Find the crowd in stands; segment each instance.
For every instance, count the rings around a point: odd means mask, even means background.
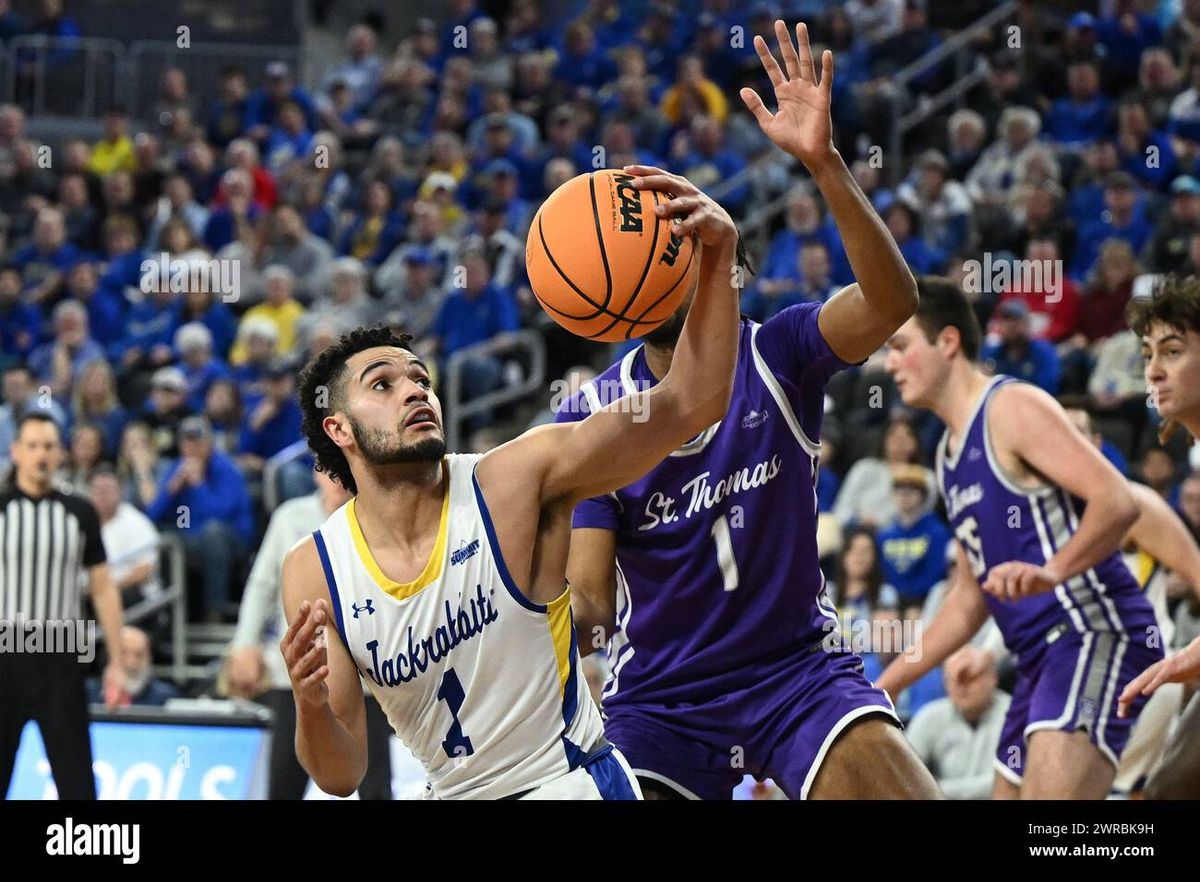
[[[366,23],[348,29],[341,59],[307,83],[283,60],[256,70],[230,62],[214,94],[196,94],[181,68],[165,70],[153,112],[138,115],[116,105],[97,124],[98,138],[38,142],[21,103],[0,106],[0,469],[21,411],[42,408],[58,420],[69,455],[62,481],[95,499],[104,519],[152,541],[156,531],[178,533],[188,549],[193,618],[230,620],[275,500],[314,492],[303,456],[264,488],[267,465],[301,441],[294,375],[307,360],[352,327],[381,321],[408,332],[442,377],[450,356],[525,328],[543,333],[556,377],[575,365],[603,366],[613,355],[551,326],[528,289],[523,256],[526,231],[542,199],[577,173],[636,162],[667,167],[712,192],[742,222],[775,195],[787,204],[744,292],[743,311],[760,322],[796,303],[824,300],[855,277],[836,226],[806,175],[780,161],[736,96],[743,84],[768,94],[751,40],[779,17],[808,19],[815,43],[835,51],[834,115],[837,145],[916,273],[946,274],[962,282],[987,333],[984,361],[1091,412],[1106,456],[1165,496],[1200,536],[1200,479],[1181,444],[1159,445],[1141,373],[1139,342],[1125,324],[1124,307],[1160,274],[1200,272],[1200,0],[1166,4],[1113,0],[1073,14],[1036,1],[1019,4],[1017,48],[1001,29],[972,43],[969,69],[985,72],[961,106],[930,118],[898,156],[880,155],[896,116],[955,81],[949,60],[906,79],[896,74],[992,6],[972,0],[853,0],[739,4],[729,0],[574,0],[562,20],[546,20],[536,0],[511,0],[503,17],[489,18],[473,0],[449,0],[445,20],[410,19],[391,45]],[[835,377],[829,388],[818,496],[836,538],[825,548],[831,598],[849,620],[920,620],[953,566],[931,466],[940,427],[931,416],[905,412],[877,358]],[[56,0],[46,0],[29,21],[0,0],[0,43],[22,33],[79,33]],[[492,356],[468,359],[463,377],[468,398],[518,379],[523,366]],[[936,671],[905,705],[906,715],[944,692]],[[502,441],[507,430],[477,419],[474,450]],[[145,567],[131,566],[120,581],[129,592],[151,591]],[[1196,612],[1176,590],[1182,618]]]

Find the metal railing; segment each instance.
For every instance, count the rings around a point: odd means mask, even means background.
[[[460,453],[464,424],[472,417],[545,391],[546,377],[546,353],[544,340],[537,331],[526,329],[501,336],[460,350],[448,359],[446,371],[445,398],[447,405],[446,438],[447,450]],[[525,352],[529,357],[529,368],[521,383],[505,386],[467,401],[463,400],[463,375],[467,362],[473,359],[512,356]]]
[[[9,40],[0,53],[0,101],[19,104],[31,116],[98,117],[114,105],[123,105],[133,118],[146,123],[158,122],[151,118],[159,97],[158,88],[162,72],[173,66],[183,69],[188,78],[190,90],[194,95],[216,95],[222,68],[234,61],[248,67],[252,83],[260,80],[267,64],[278,59],[290,63],[297,81],[302,81],[305,58],[300,46],[258,46],[235,43],[195,43],[185,48],[170,40],[138,40],[127,45],[113,38],[24,35]],[[202,123],[205,107],[197,107],[198,123]]]
[[[953,103],[962,103],[967,93],[986,78],[986,66],[972,64],[973,54],[970,45],[980,36],[1000,24],[1014,17],[1020,5],[1018,0],[1006,0],[989,12],[889,78],[891,87],[896,98],[892,103],[893,118],[890,133],[889,155],[892,159],[891,166],[894,171],[900,167],[904,139],[911,131],[931,117]],[[916,78],[953,56],[957,69],[954,83],[937,94],[924,99],[912,110],[904,113],[899,99]]]
[[[33,117],[51,112],[58,115],[98,116],[119,99],[122,80],[121,66],[126,47],[115,39],[91,37],[53,37],[45,35],[23,35],[11,39],[5,46],[6,66],[9,75],[5,79],[4,101],[18,103]]]
[[[167,665],[154,665],[154,672],[158,675],[167,675],[179,683],[187,679],[191,670],[187,662],[188,643],[186,618],[187,614],[186,555],[182,541],[176,536],[167,533],[160,536],[155,546],[159,559],[156,563],[158,569],[162,569],[162,552],[167,552],[167,583],[161,592],[152,597],[143,599],[126,609],[123,614],[123,622],[128,625],[134,625],[145,621],[165,609],[169,611],[171,639],[171,663]],[[104,643],[105,636],[102,630],[97,633],[98,642]]]
[[[279,497],[278,479],[280,470],[289,463],[297,461],[310,453],[307,440],[303,438],[294,442],[266,460],[263,468],[262,479],[262,498],[264,509],[268,514],[274,511],[282,501]]]

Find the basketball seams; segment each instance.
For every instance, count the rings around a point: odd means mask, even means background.
[[[595,185],[595,171],[589,174],[589,188],[594,220],[596,236],[606,277],[606,291],[603,303],[599,307],[607,312],[612,296],[612,274],[607,258],[601,222],[599,216]]]
[[[634,325],[648,323],[642,320],[643,316],[650,312],[661,302],[672,294],[679,285],[689,276],[691,267],[696,251],[694,242],[687,262],[679,278],[656,300],[640,312],[635,319],[627,319],[631,324],[627,332],[626,340],[630,339],[629,335],[632,331]]]

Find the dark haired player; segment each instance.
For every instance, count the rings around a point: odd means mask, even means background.
[[[1145,374],[1153,403],[1164,421],[1160,434],[1164,440],[1180,426],[1194,438],[1200,437],[1200,279],[1167,277],[1149,298],[1131,301],[1128,310],[1130,327],[1142,338]],[[1176,734],[1168,744],[1162,765],[1147,785],[1146,792],[1150,798],[1200,799],[1200,693],[1193,695],[1177,725]],[[1126,686],[1119,698],[1121,715],[1166,683],[1200,683],[1200,637],[1172,657],[1152,665]]]
[[[906,404],[931,410],[948,426],[938,447],[936,473],[959,548],[958,578],[913,656],[901,656],[882,674],[878,685],[894,695],[968,641],[991,614],[1017,663],[1018,679],[997,752],[994,798],[1102,799],[1106,797],[1143,697],[1133,702],[1130,718],[1117,717],[1117,696],[1139,671],[1162,656],[1153,609],[1118,552],[1123,537],[1138,517],[1139,508],[1122,476],[1070,422],[1061,406],[1042,390],[1004,375],[986,376],[977,364],[981,331],[963,292],[949,279],[921,278],[918,312],[890,338],[886,366]]]
[[[315,359],[302,378],[303,427],[319,467],[356,495],[288,554],[283,566],[283,591],[290,627],[281,644],[297,705],[296,756],[323,791],[345,796],[357,788],[367,764],[361,675],[396,731],[426,768],[432,798],[637,798],[638,788],[623,759],[604,738],[597,710],[581,674],[565,576],[572,510],[579,500],[626,485],[725,412],[736,351],[737,292],[731,281],[739,236],[727,213],[684,179],[653,169],[632,167],[638,185],[672,197],[656,209],[661,218],[686,213],[674,232],[696,236],[702,248],[693,308],[682,333],[675,368],[661,386],[645,394],[636,411],[610,407],[577,424],[541,426],[484,455],[446,455],[440,406],[425,366],[402,339],[383,329],[353,331]],[[329,620],[336,626],[336,637],[322,629]]]
[[[775,28],[786,71],[781,70],[760,36],[755,45],[775,89],[778,111],[772,115],[750,89],[742,97],[772,141],[805,163],[836,219],[858,280],[825,303],[788,307],[762,325],[743,319],[737,327],[740,343],[729,415],[677,449],[646,476],[610,495],[585,501],[575,511],[569,572],[579,620],[593,649],[607,641],[611,673],[603,693],[606,733],[628,757],[648,797],[728,799],[745,773],[772,778],[790,798],[934,798],[937,785],[899,731],[892,702],[864,676],[860,657],[850,651],[825,651],[838,618],[826,596],[816,548],[816,484],[825,383],[833,373],[872,354],[915,309],[915,283],[887,230],[855,184],[831,141],[832,55],[826,52],[818,81],[804,25],[797,26],[798,51],[782,21]],[[631,396],[674,370],[682,351],[676,341],[686,304],[671,325],[653,331],[639,348],[560,408],[559,420],[580,419],[602,407],[608,390]]]

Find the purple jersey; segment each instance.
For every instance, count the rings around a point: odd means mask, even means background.
[[[991,382],[980,399],[954,452],[948,449],[949,433],[944,434],[937,451],[937,475],[951,525],[976,578],[982,583],[991,567],[1011,560],[1043,565],[1076,533],[1085,503],[1053,484],[1023,490],[1004,473],[993,454],[987,426],[988,404],[997,388],[1015,379],[1000,375]],[[1018,655],[1032,654],[1051,630],[1066,622],[1078,633],[1111,633],[1119,637],[1144,638],[1155,625],[1154,611],[1116,549],[1086,572],[1045,593],[1012,602],[985,595],[985,600],[1010,650]]]
[[[731,404],[725,418],[676,451],[638,481],[610,495],[587,500],[575,509],[573,527],[609,529],[617,533],[618,596],[616,630],[609,644],[610,678],[604,690],[605,710],[624,704],[664,704],[702,700],[753,684],[758,664],[771,662],[821,640],[836,621],[826,599],[816,546],[816,480],[825,382],[846,364],[829,349],[816,324],[820,304],[803,304],[785,309],[762,325],[743,318]],[[632,391],[655,384],[640,346],[583,388],[556,416],[559,421],[578,419]]]

